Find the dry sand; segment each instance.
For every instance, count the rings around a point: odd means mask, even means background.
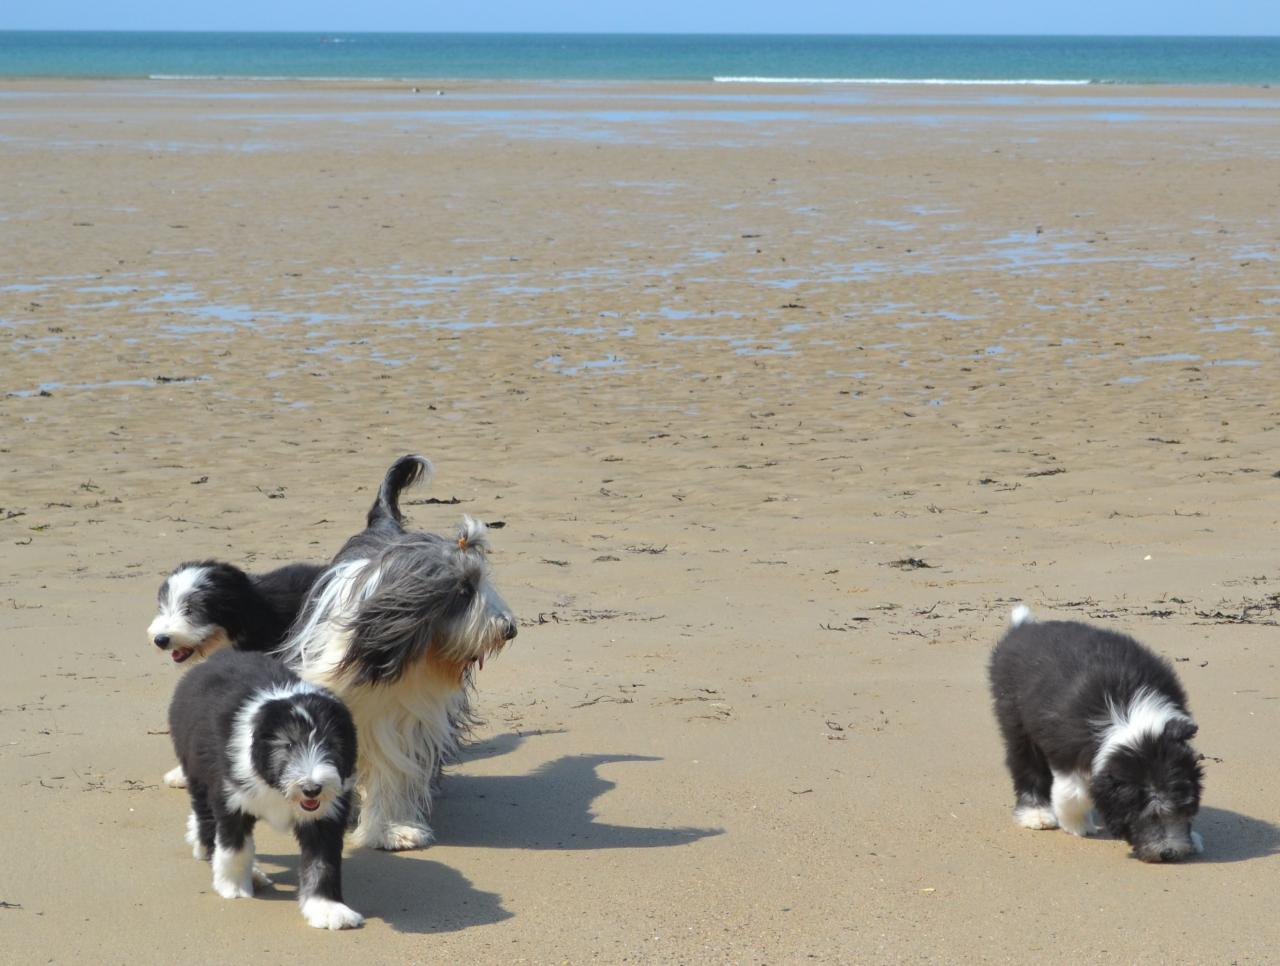
[[[6,650],[0,685],[0,957],[7,962],[1259,962],[1275,960],[1278,828],[1276,474],[1280,98],[1273,91],[1095,88],[1058,91],[543,85],[404,86],[8,82],[0,90],[0,623]],[[178,560],[215,555],[251,567],[329,556],[358,525],[387,463],[410,450],[433,458],[439,478],[409,509],[418,526],[445,530],[465,512],[506,526],[493,534],[495,579],[522,618],[519,640],[480,675],[478,742],[447,782],[428,851],[348,854],[346,896],[370,921],[350,935],[307,930],[293,903],[297,849],[269,831],[258,846],[281,884],[258,901],[221,901],[183,842],[185,796],[157,784],[171,761],[164,714],[176,672],[143,638],[159,579]],[[1179,663],[1208,756],[1201,859],[1178,866],[1144,866],[1118,841],[1018,830],[984,683],[986,654],[1019,598],[1045,616],[1093,618],[1134,633]]]

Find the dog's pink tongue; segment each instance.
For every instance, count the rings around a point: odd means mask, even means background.
[[[171,653],[171,658],[174,663],[181,663],[191,656],[194,650],[193,648],[187,648],[174,648]]]
[[[315,811],[319,806],[319,799],[304,799],[300,802],[302,809],[309,811]]]

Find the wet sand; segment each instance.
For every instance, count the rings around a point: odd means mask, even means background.
[[[0,687],[0,928],[12,962],[280,961],[669,962],[1266,962],[1280,936],[1272,911],[1280,815],[1276,755],[1276,458],[1280,93],[1240,88],[866,89],[702,85],[406,85],[5,82],[0,100],[0,629],[8,651]],[[179,560],[217,555],[250,568],[328,556],[359,526],[386,464],[412,450],[432,457],[439,476],[407,506],[416,525],[444,531],[465,513],[505,525],[493,532],[495,579],[522,619],[518,641],[480,675],[478,741],[446,782],[428,851],[347,854],[346,895],[370,922],[343,936],[306,929],[295,907],[296,847],[264,829],[258,847],[279,885],[258,901],[221,901],[184,843],[185,796],[158,784],[171,759],[164,714],[176,672],[143,638],[159,579]],[[1203,858],[1178,866],[1144,866],[1120,842],[1017,829],[985,684],[985,658],[1016,599],[1046,616],[1094,619],[1133,633],[1178,663],[1207,754]]]

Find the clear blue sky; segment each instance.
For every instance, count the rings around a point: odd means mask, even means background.
[[[233,0],[194,2],[185,0],[0,0],[0,29],[243,30],[597,32],[1161,34],[1280,35],[1280,0],[916,0],[636,0],[456,0],[447,4],[432,0]]]

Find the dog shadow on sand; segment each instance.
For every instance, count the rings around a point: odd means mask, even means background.
[[[701,839],[723,833],[720,828],[621,826],[598,822],[591,812],[593,800],[615,787],[615,782],[602,778],[597,770],[602,764],[659,762],[656,757],[626,754],[568,755],[544,764],[528,775],[479,776],[447,774],[433,808],[433,826],[442,841],[461,847],[545,850],[581,850],[627,848],[664,848],[690,844]],[[463,758],[492,757],[480,745],[478,756],[468,748]],[[636,775],[638,782],[647,780],[643,773]]]
[[[518,732],[508,732],[496,734],[479,741],[467,741],[463,743],[457,758],[459,763],[483,760],[508,754],[516,750],[530,738],[552,735],[564,734],[567,729],[531,729]],[[446,766],[446,774],[451,774],[456,766]]]
[[[1230,863],[1262,858],[1280,853],[1280,826],[1227,809],[1202,806],[1193,825],[1205,839],[1205,852],[1193,859],[1198,863]]]
[[[1280,826],[1230,810],[1206,806],[1202,806],[1191,826],[1204,838],[1205,849],[1203,853],[1189,857],[1186,861],[1197,864],[1205,863],[1212,864],[1234,863],[1264,858],[1280,853]],[[1100,827],[1095,834],[1096,839],[1106,841],[1120,840]],[[1131,851],[1128,857],[1135,862],[1142,861]],[[1098,821],[1095,811],[1092,816]]]
[[[495,923],[511,918],[514,914],[504,909],[499,894],[477,890],[466,877],[443,863],[426,858],[423,852],[391,853],[367,849],[352,849],[345,854],[343,861],[343,892],[346,903],[370,919],[383,921],[398,932],[432,934],[459,931],[470,927]],[[259,891],[255,894],[262,899],[297,901],[298,856],[294,854],[260,854],[258,858],[276,885]]]
[[[1204,839],[1205,851],[1186,860],[1193,863],[1226,864],[1264,858],[1280,853],[1280,826],[1230,810],[1202,805],[1192,826]],[[1114,836],[1101,829],[1098,834],[1099,839],[1114,840]],[[1141,861],[1131,852],[1129,857],[1134,861]]]
[[[431,823],[441,844],[458,847],[563,850],[675,847],[723,833],[719,828],[620,826],[597,822],[591,812],[592,801],[617,784],[598,775],[599,765],[661,761],[651,755],[569,755],[547,763],[525,776],[470,776],[447,772],[434,803]],[[430,858],[431,850],[399,853],[354,848],[346,853],[343,864],[343,892],[351,907],[404,933],[446,933],[512,918],[498,894],[476,889],[467,878],[448,866]],[[259,854],[259,859],[280,888],[264,889],[258,894],[265,899],[296,900],[298,858],[296,854]],[[512,751],[528,737],[552,732],[527,732],[521,735],[503,734],[466,747],[461,758],[468,761],[497,757]]]

